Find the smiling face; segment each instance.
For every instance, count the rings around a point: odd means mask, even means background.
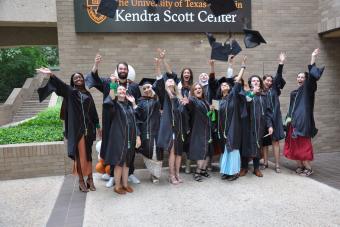
[[[126,88],[122,86],[118,86],[117,90],[117,94],[118,98],[123,99],[127,98],[126,97]]]
[[[117,72],[119,79],[123,79],[123,80],[127,79],[128,75],[128,68],[125,64],[121,63],[119,63],[117,67]]]
[[[152,85],[150,84],[144,84],[142,87],[143,92],[145,96],[151,97],[152,95]]]
[[[297,77],[297,80],[298,86],[302,86],[306,78],[306,77],[305,73],[299,73]]]
[[[208,74],[204,73],[202,73],[201,75],[200,73],[199,80],[201,83],[205,83],[208,82],[209,77]]]
[[[191,73],[189,69],[185,69],[183,72],[183,79],[185,82],[189,82],[191,78]]]
[[[220,87],[221,88],[221,92],[224,93],[229,92],[230,88],[229,84],[227,82],[223,82]]]
[[[83,75],[81,75],[78,73],[76,73],[75,75],[74,73],[73,80],[74,85],[79,87],[80,86],[84,86],[84,80],[82,76]]]
[[[272,84],[273,80],[271,76],[267,76],[265,80],[263,81],[264,85],[264,87],[267,91],[268,90],[272,87]]]
[[[252,88],[256,87],[260,87],[261,83],[260,84],[260,79],[259,78],[254,76],[253,78],[252,76],[251,82],[251,86]]]
[[[194,87],[194,96],[197,98],[201,99],[203,95],[203,91],[201,86],[198,84],[197,83]]]

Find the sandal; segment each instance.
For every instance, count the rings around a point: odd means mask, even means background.
[[[236,175],[233,175],[226,180],[231,181],[233,181],[237,179],[238,179],[239,175],[238,174],[234,174]]]
[[[303,167],[299,167],[294,171],[298,174],[300,174],[304,172],[305,168]]]
[[[174,185],[178,185],[179,183],[175,176],[169,176],[169,183],[173,184]]]
[[[202,178],[201,173],[197,172],[195,172],[193,176],[194,180],[198,182],[202,182]]]
[[[200,169],[200,175],[205,177],[208,178],[210,177],[210,175],[207,171],[207,169]]]
[[[268,163],[266,164],[262,164],[260,165],[260,169],[263,170],[269,167]]]
[[[184,182],[182,178],[181,179],[179,175],[177,175],[175,176],[177,180],[179,183],[183,183]]]
[[[315,172],[311,169],[305,168],[303,172],[298,175],[303,176],[304,176],[308,177],[314,173]]]
[[[276,166],[275,169],[276,174],[277,173],[281,173],[281,170],[279,166]]]

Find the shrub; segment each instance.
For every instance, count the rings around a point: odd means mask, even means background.
[[[0,128],[0,144],[12,144],[21,143],[40,142],[63,141],[63,122],[59,119],[60,109],[60,103],[54,107],[47,108],[47,109],[37,115],[37,117],[33,119],[16,126],[7,128]]]

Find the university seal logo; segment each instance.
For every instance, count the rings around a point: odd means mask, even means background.
[[[93,21],[97,24],[99,24],[106,20],[107,17],[98,13],[97,14],[97,10],[101,0],[87,0],[87,12],[92,21]]]

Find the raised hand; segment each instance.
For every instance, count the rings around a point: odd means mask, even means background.
[[[215,60],[211,59],[208,61],[208,63],[212,68],[214,66],[215,62]]]
[[[320,49],[318,48],[314,50],[311,56],[311,65],[313,65],[315,63],[317,55],[319,55],[320,51]]]
[[[182,105],[187,105],[189,103],[189,99],[187,97],[183,97],[180,101]]]
[[[159,57],[162,61],[164,59],[166,54],[166,50],[164,49],[158,48],[157,50],[159,53]]]
[[[233,58],[234,60],[234,55],[228,55],[228,64],[232,65],[234,63]]]
[[[102,59],[101,55],[100,54],[96,54],[95,59],[95,64],[98,66]]]
[[[36,72],[44,74],[51,76],[52,74],[51,70],[48,68],[41,67],[43,68],[36,69]]]
[[[155,66],[159,66],[161,62],[161,59],[159,58],[154,58],[154,60]]]
[[[247,56],[244,56],[242,60],[242,66],[245,66],[247,60]]]
[[[284,63],[286,59],[286,54],[283,52],[281,52],[279,56],[279,60],[280,64],[284,64]]]
[[[318,48],[314,50],[312,54],[312,56],[316,57],[320,52],[320,49]]]
[[[135,98],[132,96],[127,94],[126,97],[128,101],[135,105]]]
[[[114,83],[118,81],[119,79],[115,74],[111,74],[110,78],[112,83]]]

